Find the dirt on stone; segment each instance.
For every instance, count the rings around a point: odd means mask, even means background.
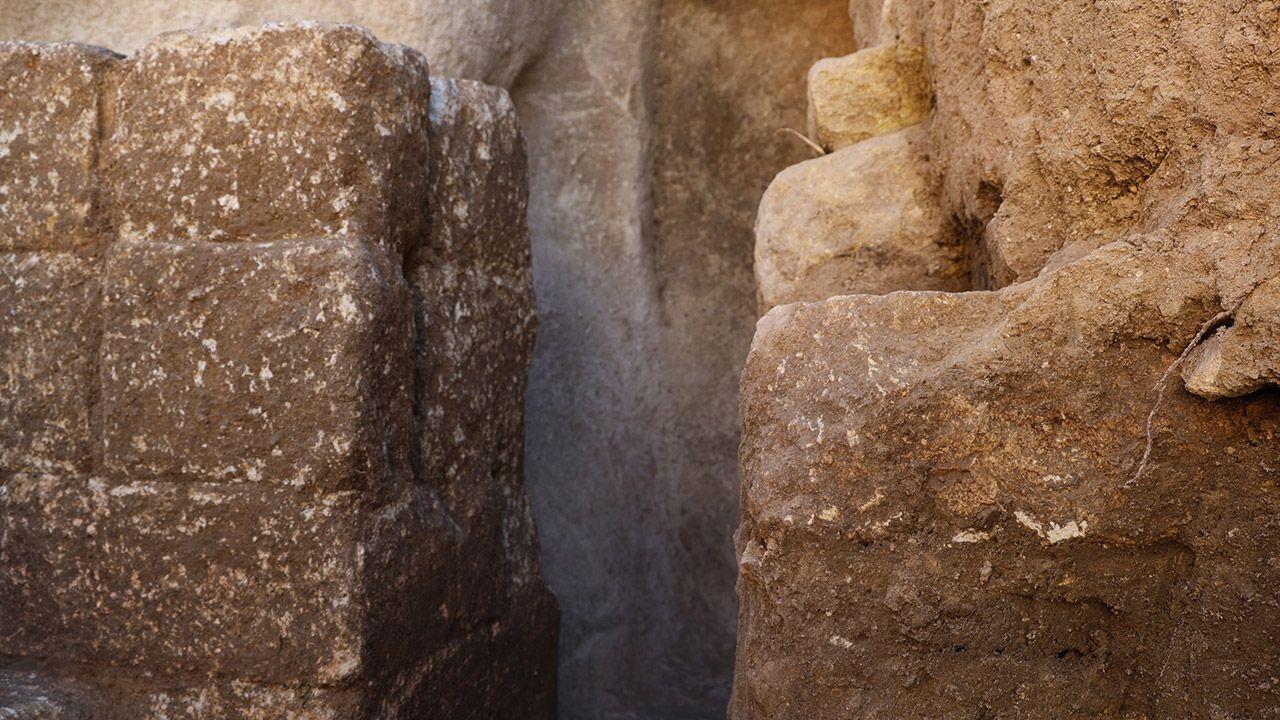
[[[1275,435],[1278,429],[1272,287],[1280,258],[1276,203],[1280,86],[1280,7],[1268,2],[985,3],[900,1],[854,4],[858,38],[922,46],[934,107],[924,124],[939,205],[973,234],[973,262],[991,291],[842,296],[776,307],[761,320],[742,386],[742,526],[739,533],[741,613],[734,718],[1157,718],[1274,718],[1280,703],[1280,622]]]

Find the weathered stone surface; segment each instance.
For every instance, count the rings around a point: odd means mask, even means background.
[[[527,218],[527,165],[524,142],[512,103],[503,90],[471,81],[432,80],[430,230],[427,239],[406,263],[418,333],[415,367],[419,446],[426,479],[464,531],[449,618],[463,632],[435,654],[417,682],[429,687],[451,685],[476,688],[437,704],[434,717],[466,712],[477,717],[554,717],[559,608],[541,576],[537,537],[523,481],[523,406],[512,399],[523,398],[536,328]],[[487,692],[488,687],[504,687],[502,694]]]
[[[919,46],[921,34],[918,25],[918,7],[915,2],[900,0],[850,0],[848,4],[857,46],[862,49],[891,44],[898,44],[910,46]]]
[[[0,252],[0,486],[13,472],[87,472],[93,461],[90,415],[91,402],[97,392],[96,359],[99,284],[93,263],[70,253]]]
[[[930,86],[925,73],[925,56],[922,48],[895,44],[867,49],[844,57],[823,59],[813,66],[808,75],[808,130],[812,140],[827,150],[839,149],[869,138],[921,122],[928,117],[931,107]]]
[[[1241,397],[1258,391],[1269,385],[1280,384],[1280,340],[1277,336],[1277,319],[1280,315],[1280,281],[1273,279],[1260,284],[1232,314],[1230,326],[1217,328],[1213,335],[1197,346],[1188,357],[1181,370],[1187,391],[1211,399]]]
[[[1261,110],[1275,94],[1270,81],[1276,69],[1270,54],[1278,39],[1269,30],[1280,10],[1264,3],[1215,3],[1197,0],[1170,14],[1168,6],[1154,1],[1069,7],[1035,4],[984,7],[950,2],[936,8],[901,0],[922,29],[936,101],[931,133],[931,156],[946,191],[947,203],[982,225],[987,246],[1008,265],[998,286],[1035,277],[1057,252],[1079,255],[1152,226],[1149,219],[1161,215],[1154,204],[1172,202],[1176,186],[1195,187],[1197,171],[1183,164],[1212,137],[1270,137],[1278,121]],[[1192,174],[1176,178],[1169,173],[1175,168]]]
[[[1154,452],[1144,460],[1145,429],[1158,381],[1203,320],[1215,313],[1213,287],[1196,278],[1198,261],[1122,246],[1111,246],[1038,282],[995,294],[902,293],[777,308],[763,320],[744,381],[744,523],[740,538],[743,602],[735,718],[919,717],[1064,715],[1086,717],[1210,717],[1214,706],[1234,717],[1269,717],[1279,698],[1268,679],[1280,663],[1272,628],[1280,617],[1270,550],[1276,542],[1272,439],[1280,406],[1273,395],[1219,406],[1170,390],[1155,420]]]
[[[521,444],[505,446],[510,439],[522,437],[523,412],[508,399],[523,394],[536,327],[527,225],[527,160],[515,110],[504,90],[470,81],[433,79],[431,218],[429,238],[406,263],[406,275],[411,285],[420,336],[417,346],[417,402],[422,421],[419,434],[425,467],[444,500],[459,517],[479,519],[500,509],[494,502],[520,484]],[[465,478],[488,473],[488,465],[496,456],[502,466],[486,487],[476,488]]]
[[[645,718],[670,716],[650,708],[658,697],[646,691],[664,687],[657,679],[666,631],[668,577],[661,551],[663,534],[638,519],[664,517],[661,493],[654,490],[656,449],[652,422],[653,390],[657,385],[656,297],[643,191],[651,182],[647,154],[652,102],[647,72],[658,15],[655,0],[568,0],[563,20],[548,42],[546,54],[523,77],[513,93],[530,146],[530,219],[539,319],[538,353],[530,373],[527,415],[528,483],[543,543],[545,571],[563,609],[559,705],[563,719],[633,714]]]
[[[893,4],[893,0],[849,0],[849,14],[853,24],[854,35],[859,48],[864,49],[890,43],[883,40],[881,34],[882,28],[886,26],[885,15]]]
[[[228,717],[253,719],[284,718],[290,720],[347,720],[361,717],[361,699],[357,692],[345,690],[283,687],[231,681],[186,687],[172,687],[148,692],[140,704],[124,707],[119,720],[140,717],[174,720],[217,720]]]
[[[363,539],[358,496],[350,493],[303,498],[292,490],[260,483],[231,485],[144,481],[110,484],[101,480],[22,475],[8,482],[2,501],[6,524],[0,556],[6,571],[0,583],[0,640],[5,654],[41,656],[68,663],[106,662],[164,674],[207,673],[278,684],[292,682],[335,684],[361,677],[365,624],[373,609],[361,585]]]
[[[458,566],[457,543],[450,523],[431,494],[413,488],[375,511],[360,494],[348,492],[309,497],[291,489],[246,483],[237,485],[140,481],[114,485],[95,479],[20,476],[12,481],[0,501],[7,525],[0,556],[9,572],[0,581],[0,653],[40,655],[44,661],[77,668],[95,664],[134,672],[126,687],[148,677],[170,678],[153,690],[120,692],[116,683],[106,683],[122,705],[177,710],[192,696],[209,696],[208,707],[187,708],[190,717],[222,717],[220,705],[248,715],[277,707],[297,711],[314,706],[335,717],[403,716],[389,711],[417,697],[396,691],[397,676],[412,673],[439,648],[454,646],[467,635],[454,625],[455,602],[471,602],[452,581]],[[493,688],[458,686],[449,696],[486,699]],[[440,693],[439,686],[413,690]]]
[[[1277,250],[1275,118],[1257,109],[1276,100],[1278,40],[1268,32],[1280,8],[1193,2],[1171,14],[1163,3],[1043,5],[898,2],[923,34],[937,104],[928,128],[932,173],[943,180],[942,202],[976,242],[972,270],[997,292],[860,295],[776,308],[762,320],[743,383],[743,520],[739,543],[743,606],[733,715],[738,718],[1276,717],[1280,655],[1273,628],[1280,617],[1275,561],[1277,395],[1269,390],[1207,403],[1203,398],[1248,394],[1280,376],[1272,341]]]
[[[11,481],[2,500],[7,525],[0,556],[9,572],[0,583],[0,653],[35,654],[60,665],[101,663],[148,676],[179,678],[163,683],[164,690],[122,693],[121,705],[211,719],[237,713],[323,710],[319,717],[372,717],[375,708],[392,706],[398,695],[390,690],[396,673],[413,669],[429,649],[447,645],[455,632],[447,613],[457,552],[448,522],[431,496],[414,489],[374,513],[359,494],[347,492],[311,497],[264,484],[236,485],[139,481],[113,485],[102,481],[23,476]],[[184,708],[192,697],[208,697],[207,703]]]
[[[617,668],[615,695],[635,697],[616,712],[644,718],[722,718],[730,692],[737,609],[736,572],[731,538],[738,521],[736,456],[740,439],[736,390],[757,317],[752,262],[754,212],[771,180],[782,169],[813,155],[803,140],[779,129],[805,130],[805,72],[818,59],[852,52],[843,0],[810,0],[798,3],[769,0],[664,0],[661,4],[652,71],[652,248],[661,349],[651,357],[638,356],[624,335],[620,352],[654,375],[635,383],[652,401],[655,419],[637,429],[637,446],[652,454],[649,463],[629,461],[627,473],[617,475],[612,526],[627,524],[636,541],[611,549],[613,556],[629,558],[624,565],[590,550],[609,571],[607,588],[634,587],[630,592],[611,591],[592,610],[593,639],[632,633],[631,646],[614,649],[590,639],[593,654],[580,656],[577,667],[595,677],[604,661]],[[577,717],[594,718],[602,712],[597,704],[579,708]],[[612,630],[609,617],[628,617],[631,628]],[[585,548],[599,547],[598,531],[581,536]],[[634,647],[645,644],[653,659],[637,662]],[[650,555],[636,557],[631,547],[654,547]],[[630,302],[630,292],[619,287],[621,302]],[[661,570],[661,584],[648,580]]]
[[[402,255],[424,234],[429,83],[425,58],[413,51],[380,43],[365,30],[349,26],[298,24],[163,35],[128,60],[117,91],[115,128],[108,141],[106,176],[111,192],[111,214],[120,238],[180,241],[268,241],[338,235],[361,237]],[[180,129],[172,124],[175,117],[184,118]]]
[[[99,189],[96,166],[100,142],[100,97],[103,78],[115,64],[115,57],[103,49],[68,44],[36,45],[20,42],[0,42],[0,134],[0,251],[50,249],[67,250],[93,242],[98,233],[96,211]]]
[[[112,478],[263,482],[317,489],[376,489],[400,481],[408,471],[411,416],[412,321],[407,311],[408,290],[399,272],[378,250],[358,241],[342,239],[252,244],[169,243],[147,240],[117,242],[109,251],[104,276],[102,366],[103,445],[105,468]]]
[[[560,717],[709,718],[723,715],[732,658],[735,568],[729,539],[737,519],[735,455],[737,446],[736,384],[756,317],[751,267],[752,214],[759,197],[776,171],[811,154],[802,142],[777,130],[804,127],[804,73],[814,60],[851,51],[842,0],[784,3],[767,0],[572,0],[544,55],[512,89],[530,145],[532,227],[540,325],[528,410],[528,471],[547,575],[563,606]]]
[[[880,294],[901,290],[966,290],[971,282],[959,230],[952,216],[941,205],[938,187],[928,168],[925,128],[917,127],[863,141],[834,153],[796,165],[780,173],[762,199],[756,225],[755,269],[761,313],[779,304],[854,294]]]
[[[83,681],[109,701],[101,720],[147,717],[375,718],[554,717],[558,611],[540,573],[536,539],[522,482],[521,406],[535,323],[531,292],[523,144],[510,102],[499,90],[439,81],[442,95],[433,106],[424,59],[351,28],[305,25],[167,36],[122,63],[118,90],[102,100],[111,140],[87,170],[105,166],[113,187],[93,207],[114,222],[97,228],[103,241],[67,252],[6,252],[0,256],[0,390],[0,655],[5,666],[40,665]]]
[[[452,0],[371,0],[357,4],[346,0],[165,0],[48,0],[40,3],[0,0],[0,35],[43,42],[74,41],[110,47],[124,53],[142,49],[155,35],[177,29],[202,29],[293,21],[319,21],[365,25],[381,39],[414,47],[430,59],[436,75],[465,77],[507,87],[539,52],[565,0],[472,0],[463,4]]]
[[[534,238],[543,318],[538,367],[532,391],[529,464],[550,575],[570,623],[561,707],[564,718],[595,718],[606,712],[653,718],[721,715],[733,649],[734,568],[729,534],[736,523],[736,384],[756,317],[750,266],[754,204],[775,172],[809,153],[800,142],[775,131],[804,127],[804,71],[819,58],[851,52],[842,0],[784,3],[767,0],[673,1],[597,0],[218,0],[45,0],[0,0],[0,32],[35,39],[73,39],[131,52],[161,31],[303,18],[364,24],[384,40],[404,43],[425,52],[434,75],[465,76],[511,86],[533,149]],[[650,180],[656,162],[659,172],[686,177],[657,188]]]
[[[33,672],[0,671],[0,718],[7,720],[93,720],[101,714],[87,700],[80,689],[72,687],[41,674]]]
[[[556,718],[555,662],[547,669],[541,658],[555,657],[557,637],[546,632],[548,615],[554,616],[557,610],[552,597],[548,595],[527,597],[510,609],[503,618],[478,625],[468,634],[455,634],[449,643],[440,645],[406,684],[410,691],[403,694],[409,700],[397,706],[401,718]],[[434,688],[457,688],[455,692],[440,694]]]

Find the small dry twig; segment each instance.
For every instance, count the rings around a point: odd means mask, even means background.
[[[1167,368],[1154,388],[1157,392],[1157,398],[1148,415],[1146,422],[1146,445],[1138,467],[1134,475],[1125,483],[1125,487],[1132,487],[1146,470],[1154,444],[1154,421],[1164,398],[1166,384],[1170,376],[1185,360],[1208,332],[1216,328],[1223,322],[1232,317],[1243,301],[1242,299],[1235,307],[1223,311],[1211,318],[1202,325],[1198,332],[1175,361]]]
[[[802,140],[809,148],[815,152],[815,156],[822,156],[827,154],[826,150],[803,134],[791,128],[781,128],[776,131],[779,134],[790,134]]]

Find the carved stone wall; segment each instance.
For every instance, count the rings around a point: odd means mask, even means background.
[[[506,93],[477,83],[431,79],[423,56],[348,26],[302,24],[162,36],[129,58],[79,45],[0,44],[0,363],[0,659],[6,670],[0,706],[18,713],[83,712],[88,717],[553,717],[558,609],[541,576],[535,535],[522,481],[522,402],[535,325],[529,259],[523,141]]]

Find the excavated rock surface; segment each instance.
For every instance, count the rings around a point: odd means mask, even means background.
[[[493,87],[429,79],[425,58],[352,27],[304,24],[165,35],[131,58],[73,45],[0,44],[0,83],[23,90],[0,97],[0,186],[6,209],[0,236],[0,658],[80,680],[95,718],[365,717],[553,717],[557,606],[542,580],[521,470],[522,399],[535,326],[529,265],[524,148],[509,100]],[[31,711],[30,692],[1,692],[0,714]]]
[[[877,18],[878,28],[858,28],[859,39],[920,45],[936,102],[926,128],[939,203],[967,234],[978,292],[856,295],[776,307],[761,320],[743,381],[743,523],[739,534],[741,618],[733,716],[740,718],[1276,717],[1280,706],[1280,577],[1273,556],[1279,540],[1275,435],[1280,428],[1274,307],[1277,243],[1277,103],[1280,6],[1267,2],[980,3],[854,2],[855,21]]]

